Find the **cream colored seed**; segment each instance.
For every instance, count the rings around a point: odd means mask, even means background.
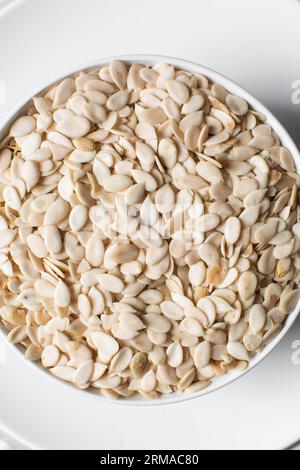
[[[44,225],[46,226],[51,225],[55,225],[59,223],[67,216],[69,211],[69,207],[68,203],[63,200],[59,198],[48,208],[45,214],[44,221]]]
[[[111,336],[105,333],[99,332],[95,331],[97,332],[95,332],[91,334],[92,338],[94,344],[98,350],[99,359],[104,363],[110,362],[111,358],[119,351],[119,345],[117,341]]]
[[[82,386],[89,382],[93,374],[94,368],[94,364],[92,360],[88,360],[88,361],[81,363],[76,371],[74,375],[74,383],[78,386]]]
[[[69,216],[69,221],[70,227],[73,232],[77,232],[81,230],[86,224],[88,216],[88,212],[86,207],[81,205],[78,205],[73,208]]]
[[[116,276],[108,274],[97,274],[97,279],[101,287],[109,292],[116,293],[121,293],[124,288],[124,284],[122,280]]]
[[[238,288],[239,294],[242,300],[248,300],[255,292],[257,285],[257,279],[255,275],[255,274],[250,271],[245,271],[247,272],[242,273],[239,279],[238,284]]]
[[[68,307],[71,301],[71,296],[70,291],[68,287],[63,281],[59,281],[59,282],[56,287],[54,297],[55,303],[58,307],[62,307],[63,308]]]
[[[31,116],[24,116],[17,119],[12,126],[10,131],[10,135],[13,137],[19,137],[27,135],[31,133],[35,129],[36,125],[36,123],[35,119]]]
[[[189,100],[190,94],[188,89],[187,86],[180,82],[176,80],[171,80],[167,82],[167,89],[170,95],[175,101],[177,103],[180,105],[187,103]]]
[[[100,266],[102,264],[104,255],[104,248],[102,240],[101,240],[97,234],[93,234],[88,241],[86,248],[86,257],[87,261],[92,265],[90,266],[96,267]]]
[[[84,294],[80,294],[78,298],[78,308],[81,314],[86,316],[90,316],[92,311],[91,303],[90,302],[88,297]]]
[[[47,368],[54,367],[57,363],[58,362],[60,357],[60,353],[57,347],[52,345],[48,345],[43,351],[42,354],[41,359],[43,366]]]
[[[8,186],[4,188],[3,192],[3,196],[4,200],[9,208],[18,212],[20,211],[21,207],[21,199],[19,194],[16,188]]]
[[[239,219],[235,217],[231,217],[226,220],[225,227],[225,231],[224,233],[226,242],[230,245],[234,245],[238,240],[240,236],[241,228],[241,223]]]
[[[104,182],[104,189],[109,192],[115,193],[116,192],[123,191],[127,189],[131,186],[132,182],[130,178],[128,176],[124,175],[112,175],[107,178]]]
[[[44,240],[39,235],[33,234],[28,237],[27,238],[27,243],[29,247],[33,254],[39,258],[44,258],[48,255],[48,251],[45,244]]]
[[[72,116],[67,118],[56,126],[57,131],[61,133],[67,137],[74,138],[79,138],[85,136],[89,132],[90,128],[90,124],[89,120],[85,117],[79,116]]]
[[[45,244],[49,253],[54,254],[60,253],[62,249],[62,243],[60,231],[54,226],[48,226],[44,228],[44,236]]]

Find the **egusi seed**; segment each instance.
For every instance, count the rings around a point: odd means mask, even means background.
[[[23,346],[27,360],[38,361],[56,377],[82,389],[90,388],[113,398],[128,398],[138,394],[149,399],[172,392],[196,393],[207,387],[215,377],[230,370],[245,368],[252,357],[279,332],[287,316],[295,307],[299,298],[300,237],[299,179],[291,152],[282,146],[279,138],[261,113],[257,113],[245,100],[204,77],[163,64],[152,67],[137,64],[129,65],[116,60],[99,70],[83,71],[63,81],[32,101],[26,114],[17,118],[0,145],[0,273],[1,285],[0,318],[11,342]]]

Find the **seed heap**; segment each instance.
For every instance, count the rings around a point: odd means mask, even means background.
[[[92,388],[111,398],[130,397],[136,393],[151,399],[173,391],[193,393],[206,388],[213,378],[233,369],[245,369],[252,356],[276,335],[298,299],[300,230],[298,196],[300,182],[291,153],[284,147],[264,116],[249,107],[248,103],[203,76],[176,69],[165,64],[152,67],[115,61],[99,70],[83,72],[62,81],[42,96],[35,97],[26,114],[16,120],[0,147],[0,260],[1,298],[0,317],[10,341],[23,345],[27,359],[38,361],[54,375],[82,389]]]

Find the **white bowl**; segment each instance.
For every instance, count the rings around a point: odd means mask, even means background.
[[[96,59],[70,70],[67,70],[42,88],[35,91],[31,96],[26,98],[16,109],[11,112],[7,119],[0,123],[0,142],[16,118],[24,112],[29,104],[32,97],[41,93],[51,86],[65,77],[82,70],[87,70],[102,66],[114,59],[118,59],[131,63],[140,63],[151,66],[161,63],[168,63],[173,65],[178,68],[191,72],[203,74],[212,81],[221,84],[231,93],[242,97],[250,104],[253,109],[266,115],[267,121],[281,139],[282,145],[289,149],[293,156],[298,173],[300,173],[300,154],[294,142],[286,130],[271,112],[248,92],[231,80],[216,72],[210,69],[195,63],[172,57],[153,55],[142,55],[124,55],[111,57],[100,59]],[[82,391],[67,383],[59,380],[46,371],[39,363],[35,363],[28,361],[23,357],[24,363],[40,371],[52,382],[53,386],[62,386],[62,393],[70,392],[80,394],[86,394],[99,400],[124,405],[140,405],[147,406],[168,404],[180,402],[197,398],[211,393],[228,385],[244,375],[264,360],[273,350],[287,333],[292,326],[298,316],[300,309],[300,299],[295,308],[288,316],[282,330],[261,352],[256,354],[250,361],[249,366],[245,371],[233,371],[214,379],[211,385],[202,391],[191,395],[173,393],[154,400],[136,399],[122,399],[115,401],[102,396],[98,393],[93,391]],[[0,337],[9,345],[12,354],[18,354],[23,356],[21,348],[10,343],[6,339],[7,334],[5,329],[0,323]]]

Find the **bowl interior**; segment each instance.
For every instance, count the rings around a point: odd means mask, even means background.
[[[294,142],[286,130],[269,110],[249,93],[231,80],[212,70],[203,66],[184,60],[166,56],[148,55],[122,55],[100,59],[96,59],[66,71],[37,90],[33,90],[31,94],[2,122],[0,122],[0,142],[5,137],[10,126],[19,115],[22,115],[30,104],[32,97],[46,91],[51,86],[62,79],[79,71],[84,70],[91,70],[102,66],[114,59],[118,59],[130,63],[140,63],[151,66],[161,63],[168,63],[183,70],[204,75],[211,80],[222,85],[231,93],[242,97],[251,105],[252,109],[264,114],[267,118],[266,122],[271,126],[278,135],[283,145],[289,149],[293,156],[298,173],[300,173],[300,154]],[[283,327],[279,334],[259,353],[254,356],[250,361],[247,369],[243,371],[232,371],[220,377],[215,378],[210,386],[204,390],[192,395],[188,395],[173,393],[154,400],[136,399],[136,398],[114,401],[112,402],[123,405],[140,405],[147,406],[160,405],[174,403],[192,399],[211,393],[233,382],[244,375],[252,369],[268,356],[286,334],[296,320],[300,310],[300,299],[294,310],[289,314]],[[24,362],[38,370],[42,371],[44,377],[46,377],[58,386],[62,386],[66,390],[67,386],[71,393],[83,394],[105,402],[113,400],[102,396],[98,393],[93,391],[82,391],[67,383],[60,381],[45,370],[40,364],[27,361],[23,358]],[[0,335],[10,347],[11,351],[23,355],[22,348],[18,346],[13,345],[6,340],[6,331],[2,324],[0,324]]]

